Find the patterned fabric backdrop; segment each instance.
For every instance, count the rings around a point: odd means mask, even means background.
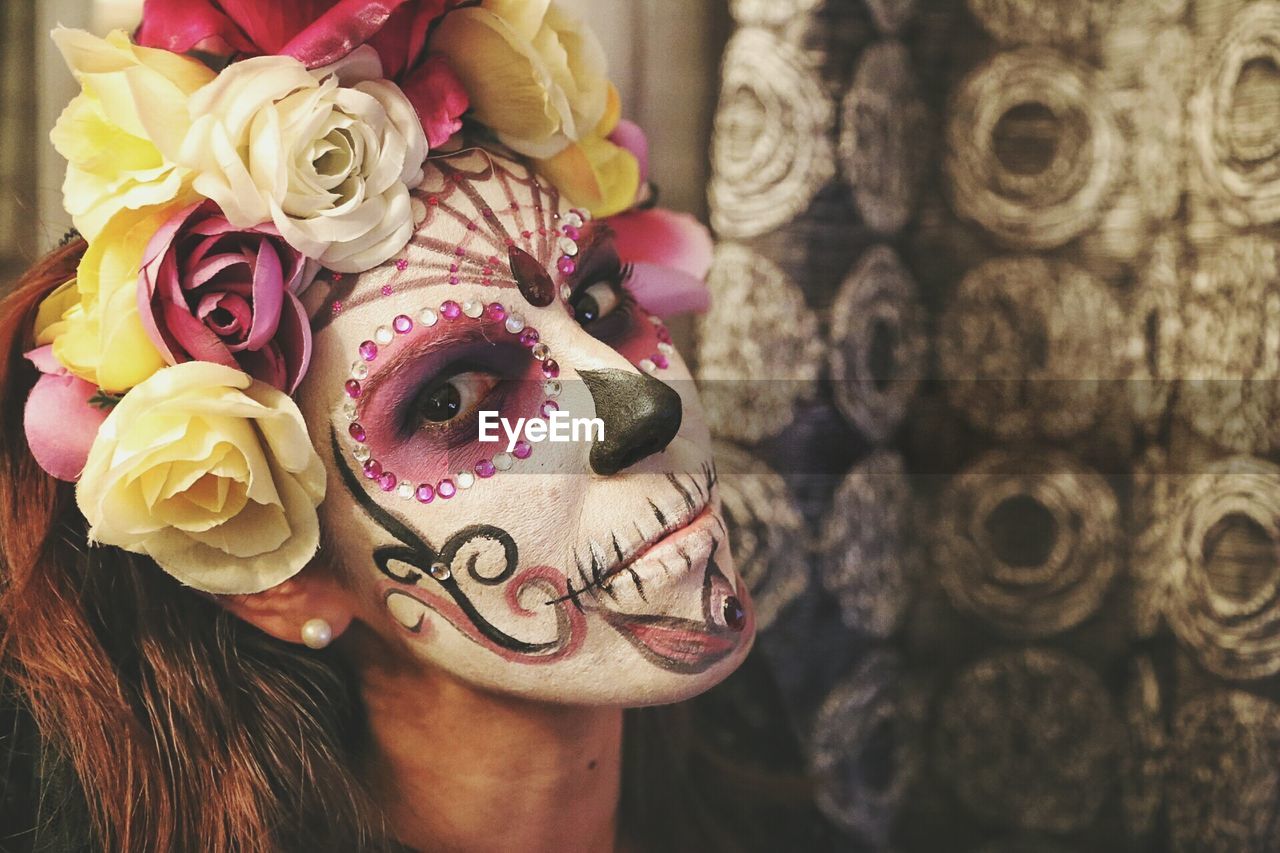
[[[1280,403],[1280,1],[1224,0],[730,0],[736,27],[727,47],[712,146],[711,219],[719,239],[712,311],[699,326],[698,371],[719,438],[725,498],[764,626],[761,640],[820,788],[820,806],[858,848],[912,851],[1280,851]]]

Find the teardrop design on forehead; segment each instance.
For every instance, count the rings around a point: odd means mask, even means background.
[[[478,147],[426,160],[423,181],[410,193],[416,233],[398,258],[351,281],[349,293],[342,294],[343,313],[379,298],[390,282],[396,294],[442,284],[517,287],[509,265],[510,249],[517,248],[528,254],[544,271],[557,270],[558,260],[565,255],[560,192],[538,177],[528,165]]]
[[[544,307],[551,304],[555,298],[555,285],[547,271],[530,255],[521,248],[513,246],[509,251],[510,266],[520,292],[529,303],[536,307]]]

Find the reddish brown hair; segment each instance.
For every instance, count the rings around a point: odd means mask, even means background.
[[[349,752],[363,733],[351,684],[335,660],[290,649],[229,616],[220,607],[174,582],[146,560],[110,547],[87,547],[85,522],[76,509],[72,487],[46,476],[29,454],[22,426],[22,405],[37,376],[21,355],[29,346],[34,313],[45,295],[72,277],[85,245],[80,240],[56,251],[32,269],[0,306],[0,394],[6,402],[0,434],[4,518],[0,525],[0,673],[35,722],[43,742],[73,769],[87,807],[86,843],[109,850],[183,850],[376,849],[382,846],[380,822],[353,774]]]

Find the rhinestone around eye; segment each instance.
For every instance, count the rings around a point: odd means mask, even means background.
[[[651,360],[646,358],[641,360],[638,364],[639,368],[646,373],[652,374],[656,369],[655,363]]]
[[[562,384],[557,380],[546,380],[543,385],[543,390],[545,395],[550,398],[558,397],[562,391]]]
[[[560,294],[562,299],[567,302],[572,297],[572,288],[567,284],[563,284],[560,289]]]
[[[469,489],[474,485],[475,479],[474,475],[472,473],[464,471],[457,474],[456,479],[457,486],[461,489]]]
[[[584,223],[580,215],[573,211],[571,211],[563,217],[563,224],[577,228],[581,228]]]
[[[442,562],[433,562],[428,570],[432,577],[438,581],[444,581],[449,580],[451,576],[451,572],[448,566]]]
[[[558,247],[563,254],[574,258],[578,253],[579,249],[577,243],[568,237],[561,237],[557,243]]]
[[[499,471],[505,471],[510,469],[513,464],[513,458],[508,452],[500,452],[493,457],[493,466]]]
[[[484,311],[484,306],[479,300],[467,300],[462,305],[462,313],[469,318],[475,319],[480,317]]]
[[[534,358],[539,361],[545,361],[550,355],[550,348],[544,343],[539,343],[532,348],[531,353]]]
[[[374,334],[374,340],[380,345],[388,345],[392,340],[394,335],[390,327],[382,326],[377,328]]]
[[[505,325],[506,330],[512,334],[517,334],[525,328],[525,321],[522,315],[516,313],[512,313],[506,318]]]
[[[415,491],[414,484],[407,482],[401,482],[397,487],[396,494],[403,499],[409,499],[413,498]]]
[[[367,378],[369,371],[368,365],[364,360],[353,363],[350,373],[352,377],[357,380],[361,380]]]
[[[362,464],[369,461],[371,454],[370,448],[365,445],[357,445],[352,449],[352,454],[355,459]]]
[[[659,342],[657,346],[658,351],[664,355],[671,355],[675,353],[675,349],[673,345],[663,342]]]
[[[427,327],[433,327],[438,321],[438,315],[432,309],[426,308],[421,311],[419,315],[419,319],[422,324]]]
[[[349,401],[343,404],[342,410],[344,415],[348,420],[352,420],[356,419],[358,412],[358,407],[354,401]]]

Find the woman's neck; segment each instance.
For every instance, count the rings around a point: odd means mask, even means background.
[[[567,707],[529,702],[482,692],[441,673],[404,673],[376,669],[364,671],[361,684],[375,751],[369,764],[370,780],[398,840],[418,850],[477,851],[509,850],[613,853],[615,846],[621,778],[622,716],[621,709]]]

